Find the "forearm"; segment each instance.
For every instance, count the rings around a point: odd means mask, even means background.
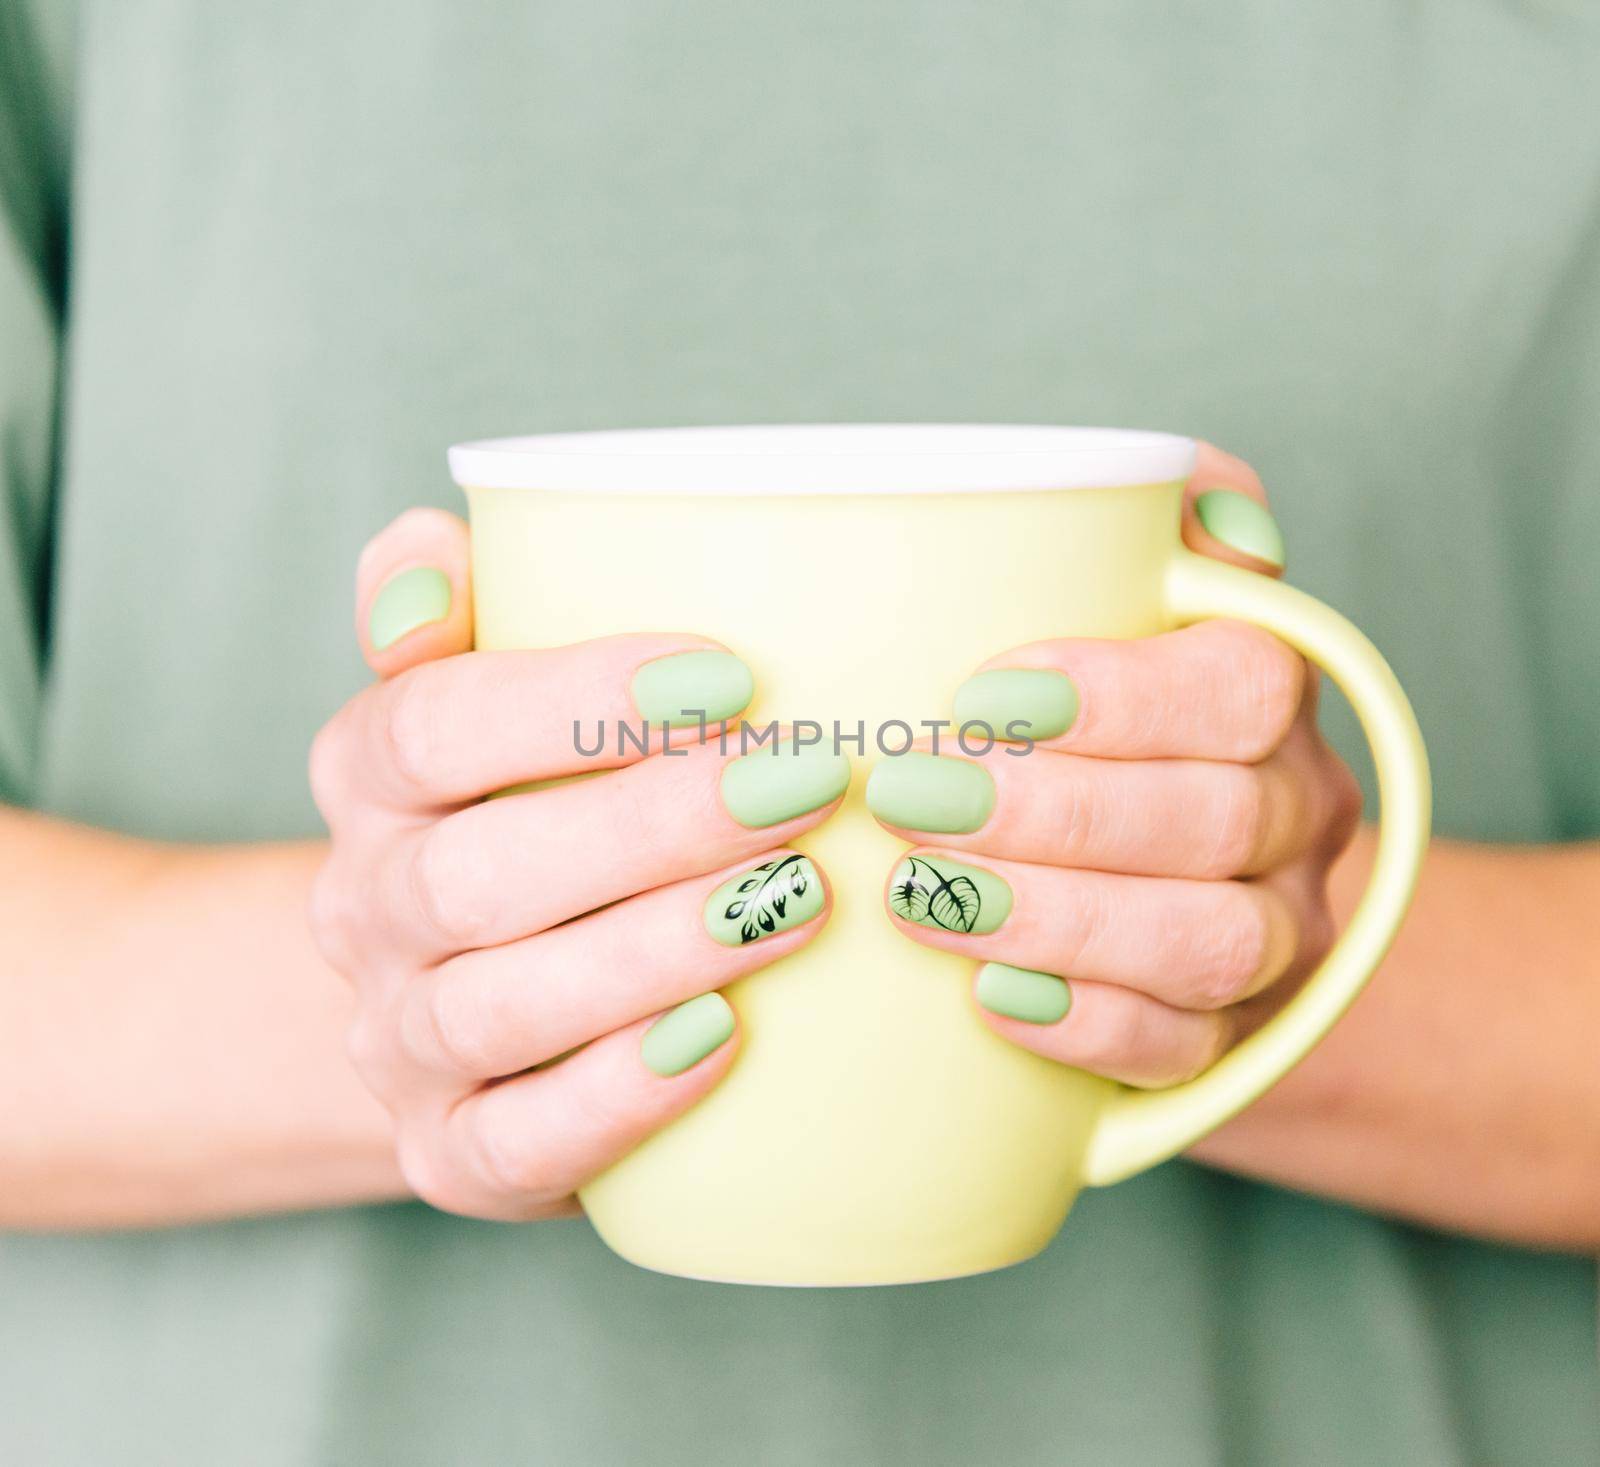
[[[328,1206],[401,1194],[387,1117],[357,1081],[342,1052],[347,992],[313,950],[302,918],[318,845],[167,848],[0,809],[0,929],[8,934],[0,977],[0,1227],[56,1228],[150,1225],[267,1210]],[[1600,848],[1519,849],[1438,842],[1431,855],[1413,915],[1374,984],[1316,1054],[1262,1101],[1195,1151],[1201,1161],[1432,1225],[1540,1246],[1600,1248],[1600,901]],[[1340,907],[1353,907],[1371,850],[1364,840],[1334,874]]]
[[[6,935],[0,967],[0,1228],[55,1229],[155,1225],[268,1210],[320,1207],[397,1195],[402,1190],[393,1158],[388,1117],[358,1082],[342,1051],[349,1001],[345,987],[315,952],[305,927],[306,896],[321,850],[312,843],[207,848],[159,846],[0,808],[0,928]]]
[[[1430,853],[1415,907],[1390,957],[1359,1001],[1316,1053],[1258,1104],[1195,1150],[1200,1161],[1437,1227],[1534,1246],[1589,1251],[1600,1248],[1600,846],[1518,848],[1439,841]],[[1368,834],[1334,872],[1335,903],[1346,916],[1356,903],[1370,858]]]

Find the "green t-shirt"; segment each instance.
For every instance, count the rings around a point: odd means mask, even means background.
[[[1272,486],[1300,583],[1352,614],[1392,657],[1432,741],[1442,830],[1496,840],[1600,835],[1600,577],[1600,11],[1581,0],[1253,0],[742,4],[697,0],[353,0],[221,6],[202,0],[114,0],[72,16],[47,0],[0,0],[0,793],[69,817],[164,837],[242,839],[316,831],[303,763],[315,727],[366,679],[347,628],[351,567],[361,543],[404,505],[456,502],[441,456],[449,440],[537,429],[764,420],[978,419],[1124,423],[1200,432],[1251,458]],[[645,1274],[609,1256],[584,1224],[483,1225],[404,1205],[123,1236],[0,1239],[0,1461],[81,1464],[801,1463],[1570,1464],[1600,1452],[1593,1263],[1450,1238],[1178,1162],[1084,1201],[1042,1258],[993,1277],[889,1290],[794,1292],[704,1285]]]

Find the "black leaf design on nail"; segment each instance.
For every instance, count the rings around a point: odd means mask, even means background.
[[[950,930],[969,932],[973,929],[982,902],[977,888],[970,878],[962,876],[944,881],[934,892],[930,899],[929,910],[935,921]]]
[[[925,858],[910,856],[908,874],[891,888],[889,898],[890,909],[906,920],[964,933],[973,932],[981,907],[981,894],[971,878],[964,876],[949,876]]]
[[[905,880],[894,885],[889,896],[891,908],[896,914],[907,920],[921,923],[927,915],[929,891],[913,874]]]
[[[723,913],[729,921],[740,921],[741,943],[748,943],[776,930],[778,921],[784,918],[790,896],[801,897],[808,891],[809,881],[804,856],[790,855],[757,867],[736,889],[736,896]]]

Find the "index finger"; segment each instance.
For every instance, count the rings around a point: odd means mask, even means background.
[[[709,640],[682,634],[642,634],[609,637],[562,647],[470,653],[416,666],[352,699],[323,732],[313,749],[313,783],[325,815],[336,815],[347,803],[376,804],[404,813],[439,812],[527,783],[622,767],[665,748],[664,723],[679,731],[671,742],[694,741],[702,720],[713,731],[744,709],[754,691],[750,671],[739,658]]]
[[[957,729],[980,723],[998,739],[1022,745],[1026,740],[1065,752],[1117,759],[1181,758],[1256,763],[1270,755],[1286,739],[1307,690],[1307,665],[1297,653],[1264,630],[1239,622],[1221,619],[1142,639],[1059,639],[1023,645],[994,658],[957,690],[954,706]],[[962,742],[981,744],[986,733],[971,728]]]

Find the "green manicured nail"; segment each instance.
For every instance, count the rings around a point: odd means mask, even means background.
[[[671,1077],[688,1070],[722,1045],[735,1031],[735,1015],[720,993],[710,992],[685,1002],[658,1019],[645,1034],[641,1043],[641,1059],[650,1070],[662,1077]]]
[[[995,669],[972,676],[957,691],[953,705],[958,728],[974,722],[987,725],[998,739],[1050,739],[1065,733],[1076,719],[1080,702],[1075,684],[1065,674],[1045,669]],[[1021,724],[1015,737],[1008,730]]]
[[[959,933],[988,934],[997,929],[1011,912],[1013,897],[1009,884],[991,871],[941,858],[910,856],[895,869],[887,899],[891,911],[901,918],[927,927]]]
[[[792,853],[777,857],[719,886],[705,903],[704,920],[713,939],[729,947],[747,944],[803,924],[816,916],[824,906],[824,888],[809,859]]]
[[[1218,488],[1202,493],[1196,501],[1196,511],[1201,524],[1210,535],[1234,549],[1280,568],[1285,564],[1285,543],[1280,529],[1274,517],[1254,499],[1238,491]]]
[[[697,726],[702,714],[709,725],[724,722],[747,706],[753,694],[754,684],[750,668],[737,656],[724,651],[700,650],[660,657],[642,665],[631,680],[631,696],[641,716],[652,724]]]
[[[445,619],[450,612],[452,596],[451,582],[443,572],[433,567],[421,566],[402,572],[391,579],[382,587],[369,612],[369,638],[375,650],[382,651],[419,627]]]
[[[1071,1006],[1071,992],[1066,981],[1055,975],[990,961],[979,971],[976,987],[976,998],[984,1008],[996,1014],[1033,1024],[1046,1025],[1058,1022],[1066,1016]]]
[[[829,804],[843,794],[851,781],[849,759],[822,744],[797,746],[790,740],[761,748],[726,764],[719,784],[724,805],[735,820],[748,828],[762,828],[789,820]]]
[[[866,789],[866,801],[874,816],[895,827],[934,833],[968,833],[978,830],[988,819],[996,802],[993,778],[982,765],[966,760],[914,752],[883,759],[872,771]]]

